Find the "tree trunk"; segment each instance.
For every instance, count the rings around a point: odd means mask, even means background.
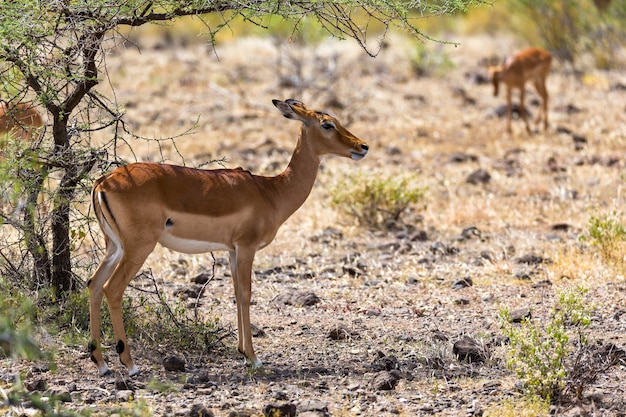
[[[33,258],[35,281],[33,284],[48,284],[51,280],[51,270],[49,253],[46,246],[44,236],[36,230],[38,210],[37,209],[37,200],[42,190],[43,185],[43,181],[46,176],[45,169],[37,172],[33,170],[32,175],[33,180],[26,206],[24,214],[24,233],[27,249]]]
[[[70,240],[69,236],[70,224],[70,206],[74,192],[72,187],[67,187],[63,185],[73,173],[66,170],[59,189],[57,199],[57,204],[55,205],[52,222],[53,246],[52,269],[52,276],[51,283],[53,288],[60,293],[68,292],[74,289],[75,285],[72,273],[71,262]]]

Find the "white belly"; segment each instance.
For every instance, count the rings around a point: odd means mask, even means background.
[[[159,241],[160,244],[165,247],[178,252],[193,254],[204,253],[214,251],[228,251],[232,249],[222,243],[210,242],[194,240],[179,238],[167,233],[164,233]]]

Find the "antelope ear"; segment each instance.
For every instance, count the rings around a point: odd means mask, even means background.
[[[305,119],[300,113],[302,112],[297,111],[304,107],[303,103],[299,101],[291,99],[284,101],[274,99],[272,101],[275,106],[279,109],[284,117],[290,119],[303,121],[304,123]]]

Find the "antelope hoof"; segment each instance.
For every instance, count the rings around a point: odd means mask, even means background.
[[[139,373],[139,368],[135,365],[134,365],[128,370],[129,377],[133,377],[138,375]]]
[[[252,359],[246,358],[245,361],[246,366],[248,366],[251,371],[254,371],[261,370],[264,368],[263,364],[261,360],[257,358]]]
[[[111,375],[112,373],[112,371],[108,368],[106,364],[101,367],[100,367],[98,371],[100,376],[102,377]]]

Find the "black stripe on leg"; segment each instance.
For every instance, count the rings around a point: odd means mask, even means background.
[[[90,353],[90,358],[92,361],[93,362],[97,364],[97,362],[93,354],[93,353],[97,348],[97,343],[95,340],[91,340],[88,345],[88,349]]]

